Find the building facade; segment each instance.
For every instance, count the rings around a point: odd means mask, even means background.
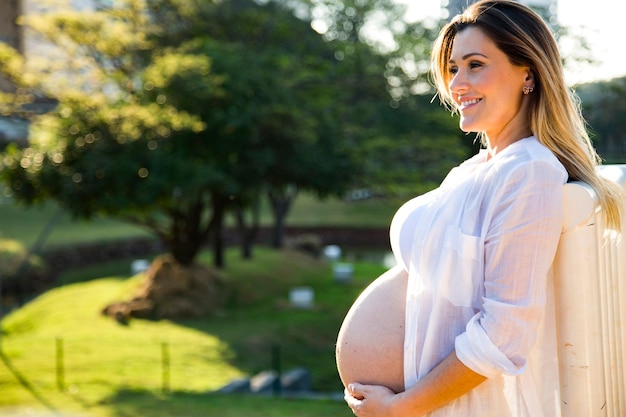
[[[3,0],[0,4],[0,42],[4,42],[21,51],[23,47],[22,42],[23,42],[22,33],[17,23],[17,17],[21,15],[21,0]]]
[[[17,19],[21,12],[21,0],[5,0],[0,3],[0,42],[7,44],[21,52],[23,52],[23,40],[22,31],[17,23]],[[5,80],[0,77],[0,91],[10,91],[13,87]]]
[[[22,15],[22,4],[21,0],[4,0],[0,2],[0,42],[7,44],[23,53],[24,44],[23,33],[20,27],[17,23],[18,16]],[[12,118],[0,117],[0,150],[9,141],[15,141],[24,140],[27,134],[27,127],[24,121]],[[0,77],[0,91],[11,92],[15,91],[14,85],[4,78]]]

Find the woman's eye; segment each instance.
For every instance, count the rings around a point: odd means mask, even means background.
[[[456,67],[450,67],[449,69],[449,73],[452,74],[456,74],[458,72],[458,68]]]
[[[469,65],[470,68],[477,68],[482,66],[482,64],[478,62],[471,62]]]

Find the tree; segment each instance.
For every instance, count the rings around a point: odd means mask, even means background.
[[[328,105],[334,88],[326,87],[327,71],[335,58],[327,51],[320,53],[325,44],[309,26],[272,2],[261,6],[252,2],[235,0],[215,6],[204,2],[130,0],[116,3],[116,7],[87,12],[62,11],[26,18],[25,23],[57,47],[41,60],[24,60],[9,48],[1,48],[4,59],[0,72],[19,86],[16,94],[2,96],[3,111],[32,116],[31,143],[26,149],[9,148],[2,159],[2,177],[18,201],[34,205],[52,199],[77,218],[89,218],[100,215],[117,217],[148,228],[165,243],[177,264],[191,268],[199,250],[213,231],[214,264],[223,266],[222,224],[229,209],[239,213],[257,203],[260,193],[294,187],[310,189],[320,194],[339,193],[350,181],[349,159],[339,139],[326,136],[336,123]],[[59,105],[45,115],[28,114],[29,103],[35,93],[55,98]],[[200,31],[208,26],[217,32]],[[231,7],[236,13],[224,14]]]
[[[431,47],[439,29],[434,22],[408,22],[405,18],[406,8],[397,2],[386,0],[347,0],[341,1],[309,0],[310,14],[315,17],[313,24],[333,46],[341,63],[341,73],[348,105],[341,110],[343,133],[348,139],[361,165],[354,188],[369,190],[369,195],[397,202],[434,188],[451,168],[466,157],[473,148],[470,140],[461,141],[462,135],[458,128],[458,123],[445,109],[431,102],[434,91],[428,80]]]
[[[255,161],[266,161],[263,174],[254,177],[261,179],[260,187],[268,197],[275,219],[273,243],[277,248],[283,244],[284,222],[290,206],[298,191],[307,190],[320,196],[341,195],[352,182],[357,171],[341,131],[337,128],[340,123],[338,116],[346,105],[342,95],[342,80],[338,76],[337,62],[332,49],[311,29],[309,21],[296,17],[281,4],[274,2],[261,5],[245,0],[237,0],[224,3],[214,9],[209,20],[216,23],[206,29],[206,35],[214,42],[204,43],[205,53],[215,57],[216,71],[239,75],[232,83],[246,81],[236,86],[233,104],[238,110],[247,109],[255,126],[254,135],[246,136],[252,140],[246,147],[247,156],[256,155]],[[228,49],[217,50],[217,45]]]
[[[583,104],[583,114],[589,125],[592,139],[600,154],[610,163],[622,163],[626,155],[626,123],[623,116],[625,110],[624,99],[626,95],[626,77],[605,81],[577,86],[577,92],[580,96]]]
[[[36,204],[52,198],[75,217],[88,218],[98,215],[117,216],[149,228],[165,242],[176,259],[185,266],[192,262],[209,228],[198,207],[206,204],[206,197],[199,193],[198,167],[190,163],[189,146],[179,146],[190,133],[198,135],[205,127],[199,118],[176,108],[167,102],[167,89],[177,77],[184,78],[206,94],[218,93],[219,79],[210,75],[210,60],[205,57],[160,50],[149,40],[150,31],[154,30],[139,2],[129,2],[124,7],[94,12],[63,12],[31,18],[26,22],[59,48],[55,50],[61,59],[47,57],[40,68],[27,60],[15,81],[32,91],[39,91],[56,99],[59,104],[53,111],[34,119],[30,147],[22,150],[11,148],[5,157],[3,175],[16,197],[27,204]],[[155,87],[155,79],[162,83],[161,88]],[[182,195],[190,195],[189,199],[181,201]]]
[[[26,76],[19,80],[24,86],[54,96],[61,103],[52,113],[36,119],[31,147],[25,150],[11,149],[5,159],[5,177],[16,197],[30,205],[54,198],[76,217],[88,218],[97,215],[115,216],[146,227],[162,239],[180,264],[190,265],[212,229],[216,265],[223,265],[221,229],[226,212],[254,205],[262,189],[276,193],[291,186],[313,190],[322,195],[341,192],[351,177],[342,158],[349,159],[338,141],[323,137],[325,127],[335,124],[325,116],[332,89],[323,85],[333,55],[323,49],[325,44],[306,24],[272,2],[265,5],[236,0],[209,7],[205,3],[171,1],[147,2],[135,0],[122,3],[115,8],[86,13],[65,12],[31,18],[26,22],[59,47],[63,47],[64,59],[53,66],[50,60],[30,78],[41,82],[26,83]],[[21,69],[11,74],[28,74]]]
[[[359,150],[359,158],[366,163],[359,188],[367,188],[371,195],[384,198],[398,206],[406,200],[436,188],[449,170],[468,157],[473,139],[459,130],[457,120],[442,108],[433,104],[429,96],[417,95],[404,98],[395,108],[388,107],[383,113],[387,124],[378,131],[377,136],[370,137]]]

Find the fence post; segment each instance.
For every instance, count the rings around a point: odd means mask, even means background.
[[[281,347],[277,344],[272,344],[272,367],[276,374],[276,378],[273,383],[273,394],[276,396],[280,396],[282,392],[281,369]]]
[[[0,268],[0,350],[2,347],[2,328],[1,324],[4,314],[2,304],[2,271]]]
[[[168,393],[170,389],[169,383],[170,375],[170,363],[169,348],[169,344],[164,341],[161,345],[162,370],[162,393]]]
[[[56,380],[59,391],[64,391],[64,351],[63,340],[61,337],[57,337],[56,340]]]

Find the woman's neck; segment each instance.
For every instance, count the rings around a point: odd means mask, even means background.
[[[485,133],[485,141],[487,148],[488,155],[487,159],[490,159],[510,145],[522,139],[532,136],[533,134],[529,126],[520,126],[520,127],[507,133],[501,133],[497,135],[490,135],[489,133]]]

